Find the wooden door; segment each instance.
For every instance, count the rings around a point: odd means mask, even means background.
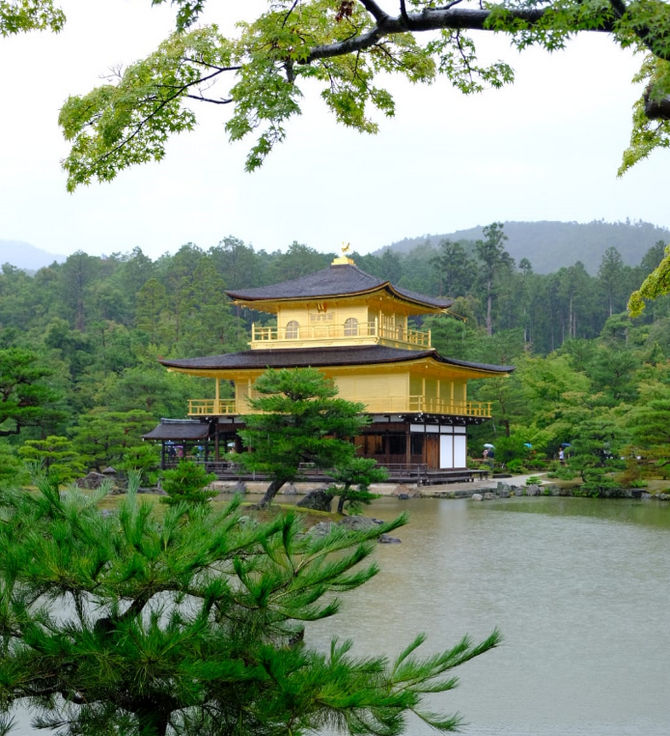
[[[426,450],[426,462],[429,469],[439,469],[439,435],[435,434],[428,434],[425,436]]]

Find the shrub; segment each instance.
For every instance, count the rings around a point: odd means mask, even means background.
[[[162,487],[168,495],[160,501],[169,504],[176,504],[184,501],[190,503],[201,504],[205,503],[218,494],[216,490],[205,490],[206,486],[216,479],[216,475],[207,473],[202,465],[189,461],[181,461],[174,469],[164,471],[162,479]]]
[[[521,473],[526,472],[527,468],[525,467],[524,462],[520,459],[513,459],[508,462],[506,466],[507,470],[512,473]]]

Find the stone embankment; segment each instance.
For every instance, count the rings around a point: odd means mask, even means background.
[[[381,496],[393,496],[400,499],[423,498],[471,498],[476,501],[523,496],[579,496],[592,494],[580,493],[579,486],[567,486],[554,483],[544,475],[521,475],[508,477],[426,486],[386,483],[371,485],[370,491]],[[652,495],[641,489],[612,488],[601,490],[597,495],[602,498],[651,498],[662,501],[670,501],[670,493],[657,493]],[[262,482],[240,482],[234,483],[216,482],[211,485],[223,494],[238,493],[263,494],[268,484]],[[303,483],[287,484],[277,497],[288,497],[305,496],[311,492],[320,490],[312,483]]]
[[[451,483],[442,485],[419,486],[412,484],[401,484],[387,483],[373,484],[370,488],[370,492],[382,496],[393,496],[403,499],[426,497],[437,498],[468,498],[478,494],[488,497],[508,497],[514,495],[528,495],[553,494],[548,484],[536,485],[527,485],[526,480],[532,476],[513,476],[502,482],[498,479]],[[237,493],[260,494],[264,493],[267,487],[267,482],[228,482],[216,481],[210,486],[223,494]],[[287,484],[277,496],[303,496],[318,490],[313,483],[305,482]]]

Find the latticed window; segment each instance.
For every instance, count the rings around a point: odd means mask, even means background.
[[[296,320],[292,320],[287,323],[285,333],[286,339],[297,339],[299,335],[299,324]]]
[[[353,336],[358,335],[358,319],[351,317],[345,321],[344,326],[344,336]]]

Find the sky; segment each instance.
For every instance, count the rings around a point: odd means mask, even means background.
[[[517,70],[514,86],[465,97],[442,79],[428,87],[413,86],[398,77],[389,82],[398,104],[395,119],[380,118],[381,132],[372,137],[335,124],[316,94],[306,91],[303,115],[288,125],[287,140],[272,153],[261,170],[248,175],[242,168],[250,142],[228,143],[224,129],[229,110],[217,106],[206,111],[197,131],[180,135],[169,144],[165,160],[124,171],[112,183],[95,183],[68,195],[60,162],[68,150],[57,124],[58,110],[69,94],[87,93],[112,68],[144,56],[170,31],[173,15],[168,5],[150,9],[150,0],[62,0],[69,19],[65,30],[57,35],[42,33],[0,39],[0,58],[4,103],[0,118],[0,241],[23,241],[51,253],[67,255],[79,250],[95,255],[130,252],[136,246],[153,259],[191,242],[206,250],[231,234],[260,250],[285,250],[294,240],[327,253],[347,242],[359,253],[368,253],[402,238],[454,231],[496,221],[608,221],[641,220],[670,228],[667,179],[670,151],[658,151],[620,179],[615,174],[630,135],[631,107],[640,90],[630,81],[642,59],[616,48],[606,36],[595,34],[572,41],[567,51],[549,54],[534,50],[520,54],[489,33],[474,37],[489,58],[505,58]],[[257,0],[224,4],[252,12]]]

